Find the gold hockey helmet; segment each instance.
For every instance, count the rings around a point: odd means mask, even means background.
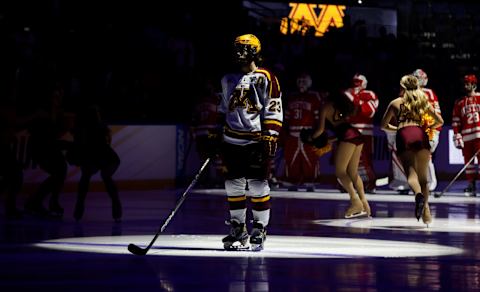
[[[255,35],[251,34],[245,34],[237,37],[234,42],[235,56],[239,62],[250,62],[256,59],[259,54],[261,50],[261,44],[259,39]]]

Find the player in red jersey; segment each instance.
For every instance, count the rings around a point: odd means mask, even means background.
[[[214,133],[217,129],[218,114],[217,110],[220,100],[219,94],[215,92],[215,89],[210,80],[204,84],[203,89],[199,95],[199,99],[194,108],[192,119],[191,132],[195,143],[196,149],[201,159],[203,160],[212,155],[211,154],[216,145],[212,145],[212,139],[208,136]],[[208,171],[201,181],[206,187],[214,187],[222,184],[221,183],[223,170],[222,161],[219,155],[214,155],[213,158],[214,165],[208,169]]]
[[[418,78],[420,87],[427,97],[428,101],[433,107],[436,112],[441,116],[441,111],[437,95],[435,93],[432,89],[426,87],[428,80],[428,76],[422,69],[418,69],[413,72],[413,76]],[[430,160],[429,167],[429,187],[430,191],[434,191],[437,185],[437,182],[433,160]],[[434,132],[432,141],[430,139],[430,146],[431,146],[430,150],[432,155],[438,146],[441,127],[438,127]]]
[[[464,88],[466,92],[466,95],[455,102],[452,117],[452,126],[454,133],[453,137],[455,146],[460,149],[462,149],[465,163],[467,163],[480,148],[480,93],[476,92],[477,83],[477,79],[475,75],[466,75],[464,78]],[[466,169],[466,177],[469,183],[469,185],[464,190],[466,196],[476,196],[476,185],[475,183],[478,176],[478,166],[471,162]]]
[[[358,109],[354,115],[350,117],[349,121],[353,127],[357,128],[364,138],[364,143],[358,170],[360,176],[364,184],[366,193],[374,193],[376,177],[373,167],[372,158],[373,150],[373,118],[377,110],[379,102],[376,94],[372,91],[366,89],[368,81],[364,75],[359,74],[355,74],[352,81],[352,87],[345,91],[346,94]]]
[[[300,139],[300,131],[303,129],[310,129],[318,124],[319,114],[321,104],[321,100],[318,92],[309,90],[312,84],[312,79],[307,73],[301,73],[296,80],[298,91],[290,95],[287,100],[287,104],[285,108],[285,124],[284,128],[285,132],[284,152],[286,181],[293,185],[288,190],[297,190],[299,185],[307,183],[307,191],[314,191],[313,183],[317,178],[319,172],[318,157],[313,146],[308,144],[304,144]]]

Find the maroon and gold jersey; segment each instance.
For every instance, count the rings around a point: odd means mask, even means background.
[[[239,79],[237,84],[222,82],[222,86],[229,86],[232,88],[223,88],[223,93],[229,93],[229,95],[224,95],[220,104],[219,112],[225,115],[224,140],[228,143],[239,145],[245,145],[258,142],[262,135],[278,136],[283,123],[283,112],[280,87],[277,79],[272,73],[267,70],[262,68],[256,70],[245,74]]]

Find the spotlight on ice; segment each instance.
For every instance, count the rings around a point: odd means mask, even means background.
[[[160,235],[156,243],[147,256],[209,257],[248,257],[277,258],[344,258],[377,257],[389,258],[394,257],[423,257],[452,255],[462,253],[462,249],[454,247],[429,243],[357,238],[344,238],[326,237],[269,235],[264,250],[260,252],[244,251],[225,251],[221,240],[223,235],[205,235]],[[132,235],[130,236],[115,236],[68,238],[48,240],[33,245],[37,247],[62,251],[113,254],[123,254],[132,256],[127,249],[128,244],[132,242],[138,245],[143,245],[151,239],[151,235]]]

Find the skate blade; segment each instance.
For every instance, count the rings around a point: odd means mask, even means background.
[[[350,219],[354,218],[363,217],[367,216],[367,213],[364,211],[363,211],[349,215],[345,215],[345,219]]]
[[[251,251],[257,252],[263,250],[264,248],[263,244],[251,244]]]
[[[64,214],[63,212],[55,212],[51,211],[50,214],[51,217],[57,219],[62,218]]]
[[[224,245],[224,249],[228,251],[245,251],[250,249],[250,245],[248,243],[242,244],[241,242],[237,241],[238,242],[230,243],[225,243]]]

